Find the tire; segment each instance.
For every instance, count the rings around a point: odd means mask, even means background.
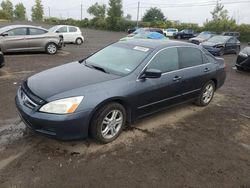
[[[244,68],[240,67],[241,66],[236,66],[236,69],[239,71],[244,71]]]
[[[46,49],[46,53],[47,53],[51,55],[52,55],[56,54],[58,50],[58,46],[54,43],[48,43],[46,46],[45,51]]]
[[[83,41],[81,38],[77,38],[75,41],[75,44],[80,45],[84,42]]]
[[[121,104],[117,103],[110,103],[100,108],[94,115],[91,123],[90,132],[93,138],[97,141],[104,144],[111,142],[117,138],[120,134],[121,133],[126,122],[126,111],[124,107]]]
[[[208,82],[203,86],[203,87],[199,96],[195,102],[196,105],[199,106],[207,106],[212,100],[214,95],[215,89],[215,84],[212,80]]]
[[[179,35],[178,34],[177,39],[181,39],[183,38]]]
[[[240,47],[237,47],[236,51],[235,52],[235,53],[238,57],[240,51]]]

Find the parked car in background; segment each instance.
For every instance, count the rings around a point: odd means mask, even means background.
[[[135,35],[131,36],[123,37],[125,38],[120,39],[120,41],[124,41],[134,39],[150,39],[161,40],[165,40],[170,39],[161,34],[156,32],[146,32],[144,33],[139,33]]]
[[[199,46],[189,43],[164,40],[143,40],[136,40],[120,41],[110,45],[80,61],[59,66],[37,74],[27,79],[18,90],[16,98],[16,105],[23,120],[30,128],[39,133],[60,139],[73,139],[86,138],[89,133],[97,140],[103,143],[107,143],[112,141],[118,137],[127,122],[132,122],[137,119],[174,105],[189,101],[193,101],[200,106],[205,106],[210,103],[216,90],[222,86],[225,80],[225,64],[223,58],[216,58]]]
[[[176,34],[178,31],[178,29],[173,28],[169,28],[167,29],[163,29],[163,32],[165,36],[169,37],[173,37],[175,32]]]
[[[193,30],[189,29],[185,29],[181,31],[173,34],[174,38],[177,39],[187,39],[195,37],[195,32]]]
[[[225,36],[232,36],[237,38],[238,40],[240,37],[240,33],[238,32],[223,32],[222,35]]]
[[[141,34],[149,32],[157,32],[161,34],[163,34],[163,33],[162,29],[156,28],[140,28],[138,29],[132,33],[128,35],[128,37],[133,36],[137,34]]]
[[[240,50],[240,43],[237,39],[236,37],[226,36],[225,36],[218,35],[214,36],[205,42],[201,43],[200,45],[214,55],[222,56],[223,55],[229,53],[233,53],[238,54]]]
[[[128,29],[127,33],[130,34],[134,32],[138,29],[138,27],[134,27],[129,29]]]
[[[245,48],[241,50],[238,56],[236,64],[236,68],[239,70],[250,70],[250,47],[245,47]]]
[[[2,52],[0,52],[0,68],[4,67],[5,63],[5,61],[4,56]]]
[[[81,31],[79,27],[72,26],[68,25],[58,25],[49,29],[50,32],[58,33],[62,35],[63,35],[64,41],[66,43],[74,43],[78,45],[80,45],[84,42],[84,38]]]
[[[63,37],[58,35],[59,34],[52,33],[47,30],[40,27],[38,27],[27,25],[10,25],[12,26],[7,26],[0,29],[0,48],[3,53],[15,52],[40,51],[45,51],[49,54],[56,54],[58,50],[58,49],[62,48],[63,42]]]
[[[206,41],[215,35],[215,33],[206,31],[201,33],[196,37],[191,38],[188,40],[192,43],[199,45],[201,43]]]

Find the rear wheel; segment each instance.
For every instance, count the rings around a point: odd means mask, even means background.
[[[111,142],[117,138],[120,134],[121,133],[126,121],[126,111],[123,106],[118,103],[110,103],[100,108],[95,114],[91,123],[91,125],[90,130],[93,137],[93,138],[102,143],[107,143]]]
[[[236,66],[236,69],[239,71],[244,71],[244,68],[240,67],[241,66]]]
[[[214,95],[215,89],[215,85],[213,81],[212,80],[208,82],[203,86],[203,87],[199,96],[195,103],[196,105],[201,106],[207,106],[211,101]]]
[[[84,42],[83,41],[81,38],[77,38],[75,42],[75,44],[80,45]]]
[[[57,53],[58,47],[55,43],[48,43],[46,46],[46,52],[51,55],[53,55]]]

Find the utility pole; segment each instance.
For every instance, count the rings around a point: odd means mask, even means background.
[[[51,18],[50,11],[50,7],[48,7],[49,18],[50,16]]]
[[[139,22],[138,24],[139,21],[139,12],[140,6],[140,2],[138,1],[137,14],[137,29],[139,25]]]
[[[81,3],[81,21],[83,17],[83,5]]]

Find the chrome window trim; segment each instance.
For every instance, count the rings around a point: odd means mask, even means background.
[[[173,48],[177,48],[177,49],[181,47],[194,48],[198,49],[203,55],[207,55],[199,48],[194,46],[170,46],[172,47],[167,47],[163,48],[160,50],[155,54],[154,55],[148,62],[144,67],[137,77],[136,81],[140,81],[141,79],[139,78],[143,72],[144,72],[147,67],[155,57],[157,55],[162,51],[168,49]],[[172,71],[162,73],[162,75],[167,75],[165,74],[176,72],[182,70],[188,69],[190,68],[202,66],[208,64],[212,64],[210,63],[206,63],[204,64],[198,65],[190,67],[188,67]]]

